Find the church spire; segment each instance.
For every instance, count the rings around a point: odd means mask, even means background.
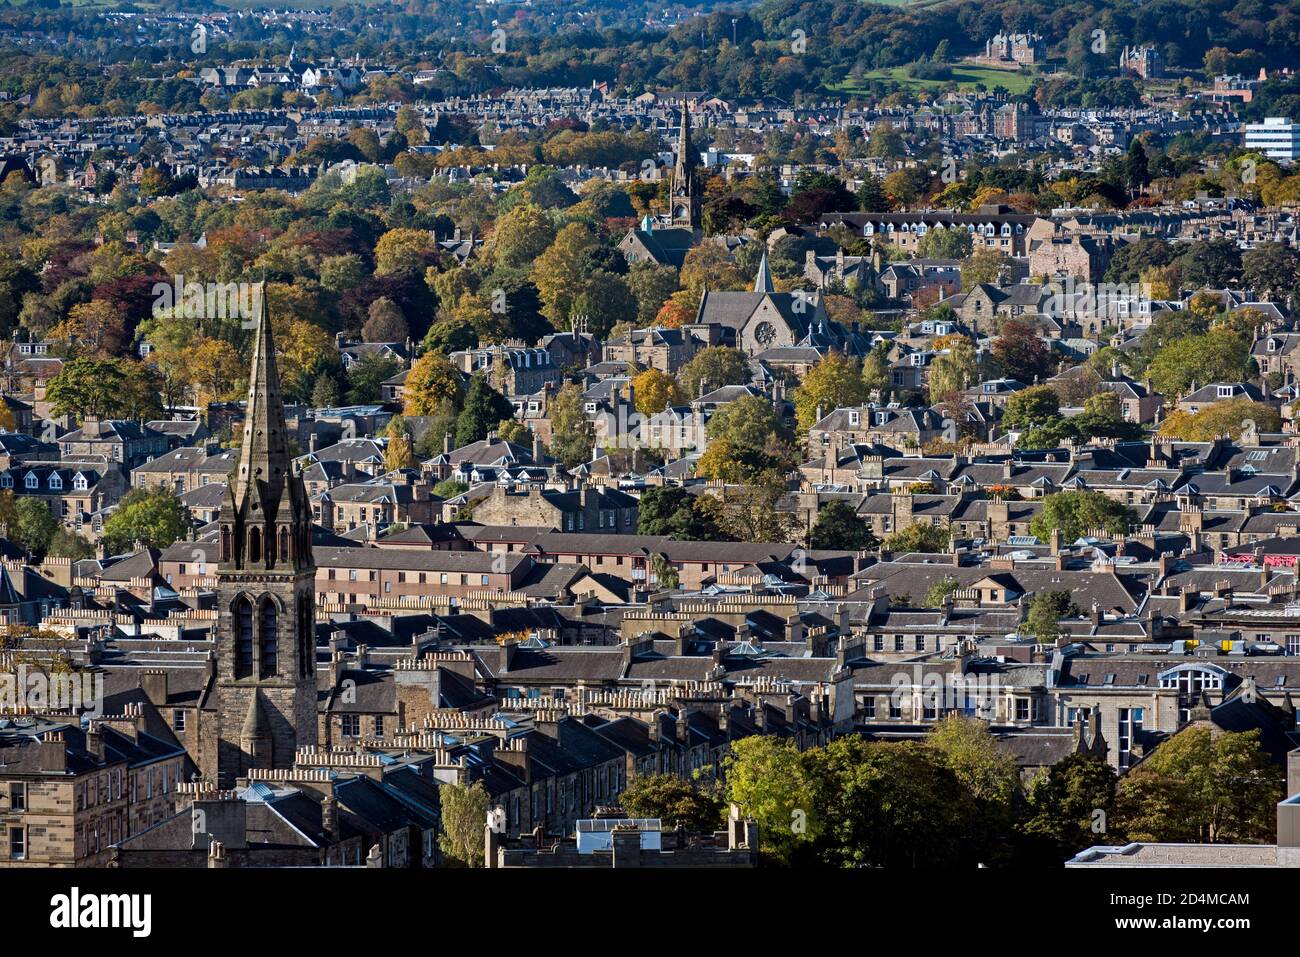
[[[221,518],[221,563],[236,568],[272,568],[284,565],[296,570],[306,568],[311,562],[310,539],[311,515],[302,479],[293,474],[289,443],[264,283],[256,294],[257,309],[248,390],[241,443],[235,468],[230,476]]]
[[[250,494],[262,490],[270,501],[278,500],[290,468],[285,420],[264,282],[258,288],[256,299],[258,311],[254,336],[247,402],[238,465],[232,489],[236,510],[242,511]]]
[[[697,158],[691,137],[690,103],[684,103],[670,195],[672,225],[696,230],[700,228],[700,201],[696,171]]]
[[[764,246],[761,259],[755,279],[753,291],[757,293],[773,293],[775,289],[768,261],[766,246]]]

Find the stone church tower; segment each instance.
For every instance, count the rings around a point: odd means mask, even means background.
[[[220,514],[218,584],[219,617],[214,688],[218,723],[215,768],[203,768],[221,787],[228,787],[251,767],[274,768],[291,766],[296,748],[317,742],[317,700],[314,629],[314,566],[311,548],[311,513],[301,476],[293,474],[271,329],[263,290],[259,303],[242,443]]]
[[[672,226],[697,231],[702,230],[700,186],[697,170],[698,155],[695,151],[690,135],[691,125],[689,104],[684,103],[683,107],[679,141],[676,153],[676,160],[671,182],[669,199]]]

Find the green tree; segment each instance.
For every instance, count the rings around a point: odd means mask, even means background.
[[[190,524],[189,514],[170,487],[132,488],[119,502],[117,508],[104,524],[103,537],[107,548],[113,553],[121,553],[133,549],[137,543],[147,548],[166,548],[183,537]]]
[[[1203,385],[1214,382],[1238,382],[1252,379],[1256,365],[1250,355],[1250,345],[1228,329],[1214,328],[1204,335],[1186,336],[1167,343],[1155,355],[1147,369],[1147,375],[1154,390],[1170,397],[1180,396],[1190,392],[1193,384]]]
[[[38,498],[23,496],[18,498],[15,507],[15,525],[9,529],[9,537],[22,548],[35,556],[45,556],[59,528],[59,523],[47,505]]]
[[[95,547],[90,541],[73,531],[60,527],[53,535],[47,552],[48,556],[64,558],[76,561],[93,558],[95,554]]]
[[[619,798],[621,808],[632,817],[658,819],[668,828],[682,827],[690,834],[708,834],[722,826],[724,805],[718,792],[684,780],[672,774],[651,774],[638,776],[632,779]]]
[[[711,441],[727,441],[735,447],[758,449],[763,448],[773,436],[779,436],[784,429],[770,401],[756,396],[743,396],[733,401],[720,405],[707,424],[707,433]]]
[[[627,274],[627,281],[637,303],[637,326],[650,326],[661,307],[679,288],[676,270],[671,266],[658,264],[648,260],[633,263]]]
[[[469,490],[469,486],[467,483],[453,479],[444,479],[433,486],[431,490],[431,494],[439,498],[446,499],[453,498]]]
[[[674,590],[678,588],[680,583],[680,577],[674,564],[661,554],[654,554],[651,558],[650,569],[658,585],[664,589]]]
[[[947,551],[950,543],[950,532],[947,525],[935,525],[923,522],[915,522],[910,525],[886,537],[882,545],[882,550],[898,554],[905,553],[942,553]]]
[[[484,866],[485,830],[490,802],[490,797],[481,780],[469,785],[450,783],[439,786],[440,812],[439,846],[445,862],[453,866],[480,867]]]
[[[741,350],[720,346],[713,346],[701,350],[678,371],[678,380],[687,399],[693,399],[699,395],[702,382],[710,390],[730,385],[743,385],[749,382],[752,376],[747,357]]]
[[[82,357],[67,362],[59,373],[50,380],[45,394],[53,415],[57,417],[71,414],[82,417],[114,418],[124,414],[123,396],[126,390],[126,377],[120,362],[112,359],[97,359]]]
[[[961,392],[973,382],[976,376],[977,362],[975,349],[969,338],[949,336],[946,350],[933,359],[930,366],[929,381],[930,396],[932,404],[937,404],[942,400],[954,393]]]
[[[1242,280],[1244,285],[1253,289],[1260,298],[1273,298],[1284,301],[1300,288],[1300,253],[1282,243],[1271,242],[1261,244],[1242,254]]]
[[[990,853],[980,820],[980,807],[937,749],[915,742],[868,742],[857,736],[846,736],[804,754],[804,765],[814,802],[810,819],[818,825],[813,832],[821,862],[846,867],[914,868],[973,867]]]
[[[813,818],[813,788],[799,752],[791,740],[765,735],[756,735],[734,742],[725,761],[726,799],[737,806],[742,814],[755,820],[758,827],[761,854],[776,863],[789,864],[798,844],[815,839],[820,822]]]
[[[315,381],[312,392],[311,403],[314,408],[329,408],[337,405],[340,397],[337,380],[328,373],[322,373]]]
[[[940,752],[945,762],[967,789],[978,799],[1009,811],[1020,788],[1019,770],[1013,754],[999,745],[985,721],[949,713],[926,738],[926,744]]]
[[[917,250],[919,258],[956,259],[965,259],[971,255],[973,244],[972,234],[966,229],[960,227],[948,228],[940,226],[927,230],[918,243]]]
[[[1100,492],[1088,491],[1069,491],[1048,495],[1043,500],[1043,510],[1030,522],[1030,532],[1044,542],[1050,539],[1052,530],[1060,529],[1063,542],[1072,542],[1086,535],[1090,529],[1099,528],[1114,534],[1125,534],[1137,518],[1133,510]]]
[[[1036,595],[1031,602],[1023,627],[1024,631],[1033,636],[1041,643],[1050,644],[1061,634],[1060,621],[1065,618],[1076,617],[1082,613],[1073,600],[1072,594],[1068,591],[1060,590],[1053,590]]]
[[[1183,283],[1195,288],[1221,289],[1234,284],[1242,277],[1242,253],[1234,240],[1223,239],[1192,242],[1176,260]]]
[[[366,354],[349,368],[346,374],[348,386],[347,398],[350,403],[361,404],[379,401],[382,395],[382,383],[400,372],[402,368],[399,360],[373,352]]]
[[[942,606],[946,598],[959,587],[959,583],[955,578],[948,577],[936,580],[930,584],[921,602],[921,606],[927,608],[938,608]]]
[[[892,386],[892,370],[889,356],[890,348],[889,343],[881,342],[874,347],[863,360],[862,379],[868,391],[868,399],[871,393],[875,393],[878,401],[882,402],[887,401]]]
[[[595,429],[593,423],[587,420],[582,388],[575,383],[565,383],[557,392],[548,409],[552,425],[552,435],[549,452],[568,468],[572,468],[589,459],[595,439]]]
[[[484,439],[500,419],[513,417],[514,409],[511,403],[489,385],[485,377],[475,374],[466,393],[464,404],[457,419],[455,443],[459,448]]]
[[[851,505],[841,500],[834,500],[821,507],[809,535],[809,546],[814,549],[843,550],[867,550],[877,548],[879,543],[869,526],[859,518]]]
[[[1027,388],[1013,394],[1007,401],[1002,421],[1003,426],[1010,430],[1023,430],[1041,426],[1059,417],[1060,403],[1058,395],[1050,386],[1040,385]]]
[[[1026,850],[1032,860],[1059,864],[1086,848],[1099,843],[1112,843],[1105,835],[1115,808],[1116,773],[1102,757],[1076,752],[1066,757],[1035,778],[1028,789],[1025,812],[1020,828],[1027,845]]]
[[[680,486],[653,486],[642,491],[638,504],[638,535],[663,535],[678,540],[709,541],[721,539],[721,533],[716,524],[716,516],[704,504],[703,499]]]
[[[1068,420],[1081,439],[1106,438],[1124,441],[1133,441],[1143,436],[1143,429],[1137,424],[1126,421],[1123,416],[1121,400],[1116,392],[1102,391],[1084,400],[1084,412]]]
[[[1204,725],[1192,724],[1163,742],[1120,782],[1117,800],[1118,825],[1128,840],[1207,843],[1270,843],[1276,835],[1276,804],[1285,796],[1280,772],[1260,746],[1260,730],[1219,733]]]

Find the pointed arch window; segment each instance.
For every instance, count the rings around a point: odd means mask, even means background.
[[[261,650],[260,678],[274,677],[278,671],[278,630],[277,611],[275,603],[272,599],[268,598],[263,601],[261,609]]]
[[[289,529],[282,525],[279,530],[279,558],[281,562],[288,562],[290,557],[289,553],[290,541]]]
[[[252,603],[245,597],[240,596],[236,600],[232,609],[232,617],[235,634],[235,677],[240,678],[252,676],[254,653],[253,615]]]
[[[257,527],[252,527],[248,534],[248,554],[247,556],[249,564],[254,564],[262,561],[262,540],[261,529]]]
[[[315,648],[314,623],[310,600],[308,596],[300,594],[297,599],[298,637],[299,676],[304,678],[313,677],[315,670]]]

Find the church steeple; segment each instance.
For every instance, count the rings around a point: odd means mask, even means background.
[[[675,163],[670,192],[671,225],[695,230],[700,228],[701,204],[696,169],[697,156],[691,138],[690,104],[684,102]]]
[[[310,561],[310,519],[303,482],[293,474],[270,320],[264,286],[256,297],[258,309],[241,446],[222,512],[221,561],[239,568],[258,566],[272,569],[281,563],[298,569],[304,560]]]
[[[218,732],[216,748],[203,751],[201,765],[205,774],[225,788],[251,768],[291,767],[296,748],[317,741],[315,645],[315,569],[311,551],[312,521],[302,477],[293,472],[270,318],[264,288],[259,291],[242,440],[220,514],[217,577],[219,617],[214,637],[217,647],[215,685]]]
[[[767,255],[766,244],[764,246],[755,280],[753,291],[759,293],[773,293],[775,289]]]

